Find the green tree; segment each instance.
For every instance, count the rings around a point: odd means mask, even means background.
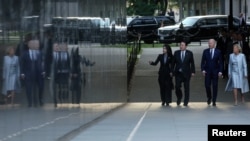
[[[156,5],[155,0],[128,0],[129,7],[128,5],[127,10],[127,15],[135,15],[146,16],[150,16],[154,15],[154,13],[157,8],[157,3]]]

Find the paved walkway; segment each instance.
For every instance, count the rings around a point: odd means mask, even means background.
[[[169,107],[163,107],[158,103],[130,103],[118,111],[113,113],[101,121],[90,127],[85,129],[84,131],[70,141],[163,141],[207,141],[207,128],[209,124],[238,124],[249,125],[250,123],[249,117],[250,117],[250,103],[243,104],[245,105],[234,106],[228,103],[220,102],[217,107],[209,106],[205,103],[201,102],[192,102],[188,107],[180,106],[173,105]]]

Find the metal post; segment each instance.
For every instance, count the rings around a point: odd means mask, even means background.
[[[245,21],[247,21],[247,4],[246,0],[245,1],[244,11],[245,13]]]
[[[228,28],[230,31],[233,27],[233,4],[232,0],[230,0],[229,4],[229,8],[230,12],[228,18]]]

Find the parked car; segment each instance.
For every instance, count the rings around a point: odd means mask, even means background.
[[[144,42],[144,43],[148,43],[150,44],[157,40],[158,40],[157,31],[158,28],[162,26],[174,25],[175,23],[174,19],[168,16],[146,16],[142,17],[137,17],[132,20],[127,26],[127,39],[128,41],[132,41],[138,39],[138,35],[140,34],[141,36],[141,40],[145,41]]]
[[[208,15],[206,16],[194,16],[188,17],[183,20],[179,23],[176,24],[172,26],[168,26],[162,27],[158,29],[158,33],[159,42],[164,43],[174,43],[184,39],[188,40],[190,42],[195,41],[199,41],[217,37],[219,29],[223,28],[227,29],[228,27],[228,15]],[[238,29],[240,20],[236,17],[233,17],[233,25],[234,29]]]
[[[139,18],[134,18],[127,26],[127,40],[130,41],[137,40],[140,33],[141,37],[141,41],[142,40],[146,43],[153,43],[154,40],[157,40],[157,30],[159,26],[158,21],[153,17],[137,17]]]

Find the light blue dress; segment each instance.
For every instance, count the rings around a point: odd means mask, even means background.
[[[239,71],[240,71],[238,66],[238,62],[239,56],[237,55],[233,55],[231,61],[231,67],[232,65],[231,69],[232,69],[230,77],[231,75],[232,79],[232,87],[235,88],[241,88],[240,84],[241,86],[241,83],[242,85],[240,76]]]
[[[7,92],[12,90],[16,91],[19,90],[20,86],[20,82],[19,79],[20,73],[19,60],[17,56],[12,56],[14,57],[8,56],[4,56],[3,71],[3,79],[2,94],[7,95]]]
[[[248,73],[246,59],[245,55],[241,53],[237,55],[236,55],[233,53],[231,54],[230,55],[228,69],[228,75],[230,76],[226,86],[225,91],[231,91],[235,88],[240,89],[242,93],[246,93],[249,92],[249,88],[248,79],[247,80]]]

